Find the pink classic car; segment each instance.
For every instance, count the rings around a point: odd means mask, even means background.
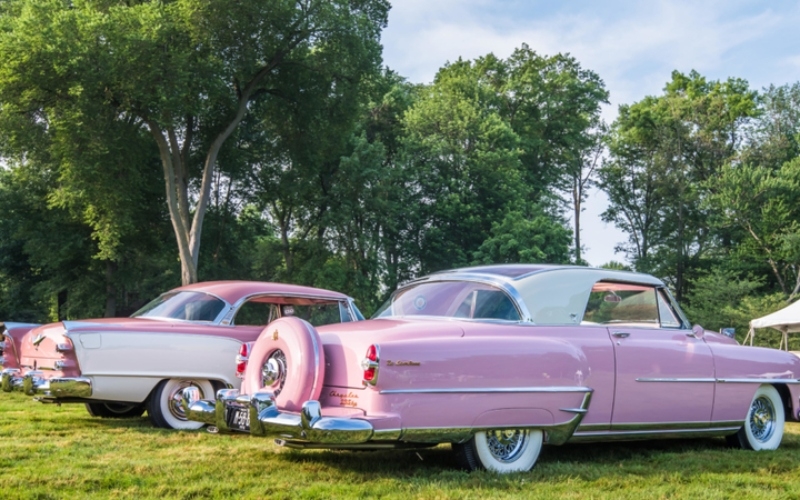
[[[0,365],[8,369],[15,368],[19,368],[19,358],[18,354],[23,336],[32,329],[41,325],[32,323],[6,322],[0,324]]]
[[[241,431],[276,438],[277,443],[294,448],[361,449],[426,446],[450,442],[462,466],[504,472],[529,470],[535,463],[543,444],[558,445],[567,442],[697,436],[726,436],[732,445],[755,450],[775,449],[780,445],[785,419],[797,419],[800,388],[800,357],[782,351],[740,346],[731,338],[690,325],[662,282],[648,275],[582,267],[527,265],[503,265],[467,268],[433,274],[402,286],[370,321],[315,327],[297,318],[280,318],[263,331],[253,347],[241,389],[218,390],[215,400],[203,399],[195,388],[183,392],[188,418],[211,424],[223,431]]]
[[[108,418],[140,416],[146,411],[154,425],[165,428],[190,429],[202,427],[201,423],[187,420],[181,404],[182,391],[193,386],[203,395],[212,396],[217,388],[239,387],[241,374],[230,361],[236,354],[245,354],[246,346],[257,338],[267,324],[280,318],[300,318],[315,326],[363,319],[351,298],[339,293],[315,288],[275,283],[229,281],[201,283],[177,288],[162,295],[128,318],[66,321],[30,328],[35,325],[6,324],[0,385],[4,391],[22,391],[46,403],[84,403],[91,415]]]

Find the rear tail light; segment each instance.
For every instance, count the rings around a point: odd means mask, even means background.
[[[56,349],[57,352],[68,352],[73,350],[73,346],[69,340],[67,340],[67,342],[57,344]]]
[[[363,380],[365,385],[375,385],[377,381],[379,365],[379,348],[375,345],[370,345],[367,351],[366,356],[362,362],[361,365],[364,371],[363,374]]]
[[[247,342],[242,344],[240,348],[239,353],[236,357],[236,376],[239,378],[243,378],[246,370],[250,351],[252,347],[253,343]]]

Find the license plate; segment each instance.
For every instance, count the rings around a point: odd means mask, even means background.
[[[249,432],[250,428],[250,413],[249,408],[228,408],[227,422],[230,429],[245,432]]]

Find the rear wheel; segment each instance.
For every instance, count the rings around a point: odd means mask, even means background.
[[[514,429],[512,430],[491,430],[477,433],[466,443],[452,445],[457,460],[462,467],[470,470],[485,469],[500,473],[521,472],[529,471],[536,463],[543,444],[543,430],[530,430]]]
[[[187,387],[197,387],[200,392],[200,399],[208,399],[213,397],[214,391],[211,383],[207,380],[181,379],[168,379],[160,382],[153,391],[147,403],[147,409],[149,417],[154,426],[169,429],[194,430],[203,427],[205,423],[187,420],[185,413],[181,405],[183,393]]]
[[[144,405],[140,404],[118,403],[85,403],[85,407],[91,416],[102,418],[134,418],[142,416],[145,410]]]
[[[734,446],[755,451],[777,449],[781,442],[784,430],[785,416],[783,401],[775,387],[768,385],[762,385],[756,391],[747,414],[743,427],[735,434],[727,437],[728,443]]]

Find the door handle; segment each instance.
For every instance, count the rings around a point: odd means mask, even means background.
[[[617,338],[626,338],[630,336],[630,333],[626,332],[623,332],[615,331],[611,333],[611,335]]]

